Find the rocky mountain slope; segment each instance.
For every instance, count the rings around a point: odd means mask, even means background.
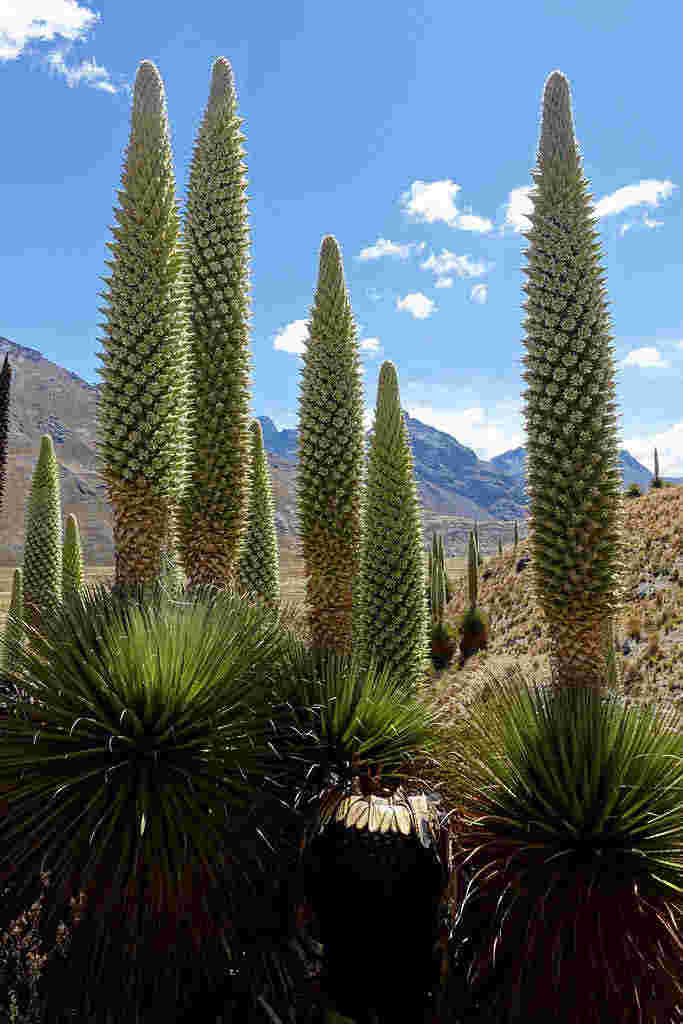
[[[78,518],[86,565],[113,565],[112,519],[105,486],[99,473],[95,443],[98,385],[88,384],[77,375],[44,358],[40,352],[0,337],[0,359],[9,351],[12,373],[7,473],[3,506],[0,512],[0,565],[11,566],[22,564],[25,507],[43,432],[52,435],[59,467],[64,520],[70,512]],[[486,462],[449,435],[405,415],[414,458],[415,475],[422,505],[425,542],[430,543],[435,530],[443,535],[447,554],[453,556],[464,553],[473,519],[478,521],[483,553],[496,551],[499,535],[506,544],[512,539],[513,520],[518,519],[520,537],[526,536],[526,498],[524,482],[524,449],[517,449]],[[296,514],[296,469],[298,458],[298,431],[290,429],[278,430],[270,418],[260,416],[276,508],[276,523],[280,547],[295,553],[300,551]],[[622,467],[625,488],[634,480],[642,484],[653,475],[622,450]]]

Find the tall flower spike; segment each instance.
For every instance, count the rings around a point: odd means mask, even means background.
[[[533,171],[531,230],[526,236],[532,245],[524,252],[529,258],[525,327],[526,404],[528,489],[530,496],[529,534],[533,588],[549,627],[553,679],[560,685],[601,685],[605,677],[605,662],[612,621],[619,604],[624,561],[620,522],[620,483],[614,373],[608,318],[598,255],[600,248],[574,133],[568,81],[558,70],[550,75],[545,85],[537,169]]]
[[[187,482],[178,517],[178,540],[185,571],[190,583],[229,586],[236,582],[241,551],[248,527],[250,439],[249,246],[247,179],[242,134],[231,65],[225,57],[218,57],[213,64],[208,104],[197,137],[190,172],[184,234],[184,250],[190,324],[191,400],[189,404]]]
[[[306,603],[313,645],[350,655],[355,615],[354,586],[359,570],[364,449],[363,422],[363,395],[359,348],[354,320],[344,278],[341,253],[336,239],[330,234],[323,239],[320,252],[318,283],[310,321],[301,380],[297,481],[297,507],[306,576]]]
[[[9,643],[13,641],[21,643],[24,636],[23,620],[24,614],[23,581],[23,569],[19,566],[14,571],[10,603],[4,635],[4,639]],[[11,650],[3,646],[0,655],[0,665],[4,671],[16,671],[20,668],[14,655]]]
[[[66,600],[67,595],[72,592],[80,592],[84,582],[84,565],[77,520],[75,514],[68,514],[66,525],[63,553],[63,599]]]
[[[9,427],[10,389],[12,369],[6,353],[0,376],[0,512],[2,508],[6,474],[7,454],[7,446]]]
[[[375,425],[369,451],[362,538],[360,580],[360,603],[355,642],[362,665],[367,665],[373,654],[379,665],[390,665],[394,678],[413,688],[421,681],[427,666],[430,647],[430,628],[428,604],[425,592],[425,561],[419,501],[413,470],[413,458],[400,401],[397,373],[393,363],[385,360],[379,372]]]
[[[43,435],[38,459],[34,471],[26,510],[23,578],[25,621],[38,629],[40,625],[41,613],[48,605],[58,605],[62,600],[62,523],[59,469],[55,455],[53,441],[51,435]]]
[[[135,79],[130,136],[122,176],[121,207],[113,211],[120,227],[111,229],[116,242],[106,244],[113,251],[112,276],[102,278],[107,285],[104,328],[101,380],[97,426],[99,455],[112,506],[117,585],[150,584],[158,578],[162,542],[168,531],[168,519],[183,483],[185,452],[186,354],[181,267],[182,258],[178,241],[178,215],[165,96],[161,76],[152,61],[141,61]]]
[[[275,511],[261,425],[258,419],[253,419],[250,428],[252,446],[250,466],[249,523],[239,568],[239,585],[243,592],[252,591],[265,601],[276,602],[280,600],[280,585],[279,554],[275,518]]]

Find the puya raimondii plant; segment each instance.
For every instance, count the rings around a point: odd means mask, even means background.
[[[20,566],[14,569],[11,596],[4,636],[7,642],[21,643],[24,635],[23,622],[24,607],[23,592],[23,570]],[[5,648],[0,654],[0,665],[5,669],[12,671],[16,668],[15,661],[9,649]]]
[[[430,638],[431,656],[432,662],[437,669],[444,668],[449,664],[457,644],[453,630],[444,621],[445,608],[451,597],[451,589],[446,571],[443,544],[443,539],[434,534],[432,548],[429,552],[429,565],[428,570],[429,582],[427,590],[428,609],[431,620]]]
[[[254,419],[250,426],[252,444],[249,479],[249,514],[248,529],[240,559],[238,577],[240,587],[243,593],[251,592],[264,600],[277,602],[280,598],[280,583],[279,558],[274,505],[261,425],[258,419]]]
[[[446,572],[442,538],[434,533],[432,547],[429,552],[428,570],[429,584],[429,610],[433,623],[442,622],[445,607],[449,602],[452,596],[448,577]]]
[[[249,233],[242,125],[230,63],[221,56],[213,64],[209,99],[197,138],[190,171],[183,243],[189,319],[191,391],[188,406],[187,482],[179,507],[178,524],[179,546],[186,574],[191,584],[210,583],[221,586],[236,583],[239,556],[248,526],[250,435],[249,268]]]
[[[112,508],[117,585],[153,584],[158,577],[162,543],[167,533],[169,515],[185,480],[186,338],[181,251],[178,240],[179,223],[165,95],[160,73],[151,61],[141,61],[135,78],[130,137],[123,168],[120,208],[113,210],[119,227],[111,229],[116,241],[107,244],[112,251],[111,276],[101,278],[106,283],[104,332],[100,390],[97,424],[99,457]]]
[[[660,476],[659,467],[659,462],[657,449],[655,447],[654,452],[654,475],[651,484],[652,488],[662,488],[662,481]]]
[[[6,352],[2,368],[0,372],[0,512],[2,508],[6,475],[7,455],[7,448],[9,428],[10,389],[12,369]]]
[[[34,471],[26,509],[23,578],[25,620],[38,627],[42,610],[49,605],[58,606],[62,600],[63,572],[62,568],[63,548],[59,469],[55,455],[52,436],[42,435],[39,455]]]
[[[605,665],[605,626],[619,608],[618,585],[624,567],[620,511],[620,482],[613,357],[609,331],[610,325],[598,257],[599,245],[573,130],[567,80],[559,73],[549,80],[546,90],[533,198],[528,254],[526,316],[524,413],[527,427],[527,467],[530,502],[529,536],[533,585],[547,621],[551,640],[551,663],[565,685],[603,685]]]
[[[341,253],[336,239],[330,235],[323,237],[320,253],[318,282],[310,320],[301,379],[297,480],[297,509],[306,576],[306,601],[313,645],[343,654],[351,654],[354,613],[354,584],[359,570],[364,449],[363,422],[363,392],[357,331],[344,278]]]
[[[400,400],[397,373],[392,361],[385,361],[380,368],[375,419],[369,450],[364,500],[358,608],[354,624],[358,630],[353,642],[362,665],[368,664],[373,653],[379,665],[389,665],[395,678],[412,687],[417,685],[423,678],[429,653],[429,615],[424,585],[425,570],[419,502],[413,470],[413,457]]]
[[[84,565],[77,519],[73,513],[67,517],[63,551],[63,599],[66,599],[69,594],[80,591],[84,583]]]
[[[475,881],[461,911],[452,948],[462,949],[456,933],[472,937],[485,921],[466,969],[470,993],[485,1001],[487,1021],[553,1020],[560,1024],[599,1024],[606,1020],[670,1024],[683,1001],[680,971],[683,870],[681,855],[682,772],[680,714],[628,706],[609,687],[614,678],[615,615],[620,593],[621,548],[613,371],[593,227],[574,137],[568,80],[557,70],[546,80],[531,233],[526,364],[531,557],[539,605],[545,612],[556,663],[550,684],[531,686],[514,663],[503,682],[484,667],[487,682],[499,684],[498,698],[480,703],[467,721],[460,752],[454,747],[460,796],[467,808],[461,820],[456,868],[467,860]]]

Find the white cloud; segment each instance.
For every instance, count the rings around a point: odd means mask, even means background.
[[[86,59],[79,67],[69,68],[65,63],[63,54],[56,51],[48,55],[46,61],[52,69],[65,77],[69,89],[83,81],[98,89],[115,94],[118,90],[109,80],[109,73],[105,68],[98,66],[93,58],[89,63]]]
[[[413,182],[409,191],[401,194],[401,203],[407,215],[429,223],[442,221],[453,227],[482,233],[492,230],[494,224],[489,220],[469,213],[461,214],[455,204],[455,197],[462,187],[448,180],[427,183],[420,181]]]
[[[424,319],[430,316],[434,312],[437,307],[433,301],[421,293],[411,293],[403,299],[397,299],[396,310],[405,310],[409,312],[417,319]]]
[[[359,341],[359,346],[362,351],[366,351],[376,356],[380,356],[382,353],[382,347],[378,338],[366,338]]]
[[[362,250],[358,257],[360,261],[377,260],[384,256],[390,256],[397,257],[403,260],[407,259],[410,253],[411,248],[415,247],[417,243],[396,244],[383,238],[378,238],[377,242],[373,245]],[[424,246],[423,242],[420,248]]]
[[[478,304],[483,304],[486,302],[488,293],[488,286],[485,284],[478,284],[473,287],[471,291],[471,299]]]
[[[74,67],[68,67],[64,59],[71,49],[74,43],[83,41],[101,18],[100,14],[80,4],[75,0],[4,0],[0,9],[0,61],[10,61],[32,52],[29,47],[32,42],[52,42],[58,37],[67,42],[55,47],[47,54],[41,57],[42,63],[50,70],[64,76],[69,87],[85,82],[94,88],[116,94],[118,90],[109,79],[109,73],[92,58]],[[122,89],[130,91],[130,86],[124,85]]]
[[[448,288],[452,287],[453,283],[453,279],[448,277],[443,278],[438,278],[435,283],[435,288]]]
[[[631,438],[623,441],[623,446],[635,458],[650,471],[654,473],[654,447],[658,452],[660,473],[661,477],[683,477],[683,420],[662,431],[651,435],[646,438]]]
[[[595,213],[600,217],[622,212],[626,209],[644,204],[657,207],[659,198],[669,198],[674,188],[679,187],[668,181],[659,181],[651,179],[641,181],[635,185],[625,186],[595,203]]]
[[[621,361],[620,366],[637,366],[641,368],[668,368],[671,364],[663,359],[657,349],[653,347],[643,347],[632,350],[625,359]]]
[[[511,227],[514,231],[519,233],[530,230],[531,224],[528,218],[533,211],[534,205],[530,195],[534,185],[513,189],[509,194],[508,202],[505,206],[506,214],[504,223],[500,231],[504,231],[506,227]]]
[[[599,218],[623,212],[628,209],[644,205],[657,207],[661,199],[667,199],[678,186],[670,181],[661,181],[647,178],[634,185],[625,186],[606,196],[597,202],[591,200],[589,205],[593,206],[593,213]],[[533,202],[529,196],[534,185],[517,188],[511,191],[506,206],[506,216],[501,232],[508,226],[517,232],[528,232],[532,226],[528,216],[533,212]],[[645,214],[641,223],[650,228],[662,226],[663,222],[652,220]],[[620,225],[620,232],[622,236],[635,222]]]
[[[273,344],[274,350],[281,351],[300,356],[304,354],[309,336],[309,322],[300,318],[292,322],[276,334]],[[374,356],[381,356],[383,352],[379,338],[370,337],[359,340],[359,346],[362,352],[367,352]],[[362,325],[358,325],[360,330]]]
[[[420,264],[421,269],[431,269],[440,277],[454,270],[460,278],[480,276],[492,268],[496,264],[473,263],[468,255],[458,256],[446,249],[442,249],[438,257],[432,253],[428,259]]]
[[[282,351],[298,355],[303,355],[309,335],[308,325],[307,321],[300,319],[292,322],[276,335],[273,345],[274,350]]]

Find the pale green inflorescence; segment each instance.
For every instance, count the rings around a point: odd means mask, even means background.
[[[165,95],[160,73],[151,61],[141,61],[135,79],[130,136],[122,176],[123,190],[118,193],[122,207],[113,211],[119,226],[111,229],[116,242],[107,244],[112,251],[111,276],[103,278],[109,290],[101,294],[106,302],[102,360],[97,429],[99,454],[112,505],[117,584],[149,583],[157,579],[163,539],[168,529],[168,519],[184,483],[186,394],[186,335],[179,223]]]
[[[64,541],[62,566],[63,574],[63,600],[70,593],[80,591],[84,583],[84,565],[77,519],[73,513],[67,517]]]
[[[442,622],[445,605],[447,600],[446,579],[441,539],[434,533],[432,550],[430,554],[429,570],[430,582],[430,603],[431,615],[433,623]]]
[[[604,675],[605,644],[616,609],[624,564],[620,520],[620,484],[614,374],[608,317],[598,258],[600,247],[573,130],[569,85],[563,73],[551,73],[545,85],[537,169],[532,172],[536,184],[531,194],[534,208],[530,221],[526,294],[526,382],[527,468],[530,499],[529,530],[533,587],[548,624],[552,647],[551,666],[564,685],[599,685]]]
[[[479,564],[478,547],[474,531],[471,530],[468,547],[468,582],[469,602],[470,608],[474,608],[476,605],[478,589],[478,568]]]
[[[62,523],[59,469],[55,455],[52,436],[42,435],[39,456],[35,467],[26,509],[23,578],[25,620],[38,627],[40,619],[40,610],[50,604],[57,605],[62,602]]]
[[[424,589],[425,570],[421,518],[410,443],[400,401],[398,381],[394,363],[385,360],[379,372],[376,414],[368,459],[362,533],[359,602],[354,643],[362,665],[367,665],[373,653],[379,664],[390,666],[392,677],[410,686],[416,686],[424,676],[430,649],[430,627],[428,605]]]
[[[14,570],[11,596],[4,636],[9,643],[14,639],[17,643],[22,641],[24,634],[22,623],[24,612],[23,585],[23,569],[19,567]],[[4,670],[11,671],[19,668],[11,652],[4,645],[0,653],[0,665]]]
[[[279,554],[275,518],[275,511],[261,424],[258,419],[253,419],[250,428],[252,442],[249,483],[249,521],[247,534],[239,563],[239,584],[243,591],[253,591],[265,600],[276,602],[280,600],[280,583]]]
[[[6,474],[7,452],[7,444],[9,428],[10,394],[12,369],[6,353],[0,373],[0,511],[2,508]]]
[[[224,56],[214,61],[208,104],[197,137],[190,171],[183,246],[188,300],[191,386],[188,416],[187,482],[178,517],[179,546],[188,580],[193,584],[210,583],[223,587],[235,581],[248,522],[250,438],[249,263],[250,247],[243,140],[231,65]]]
[[[297,479],[297,512],[306,576],[306,601],[313,646],[351,654],[355,612],[354,589],[359,570],[364,449],[363,422],[363,390],[356,327],[344,278],[341,253],[336,239],[328,234],[321,243],[317,289],[308,327],[309,335],[303,357],[300,403]]]

